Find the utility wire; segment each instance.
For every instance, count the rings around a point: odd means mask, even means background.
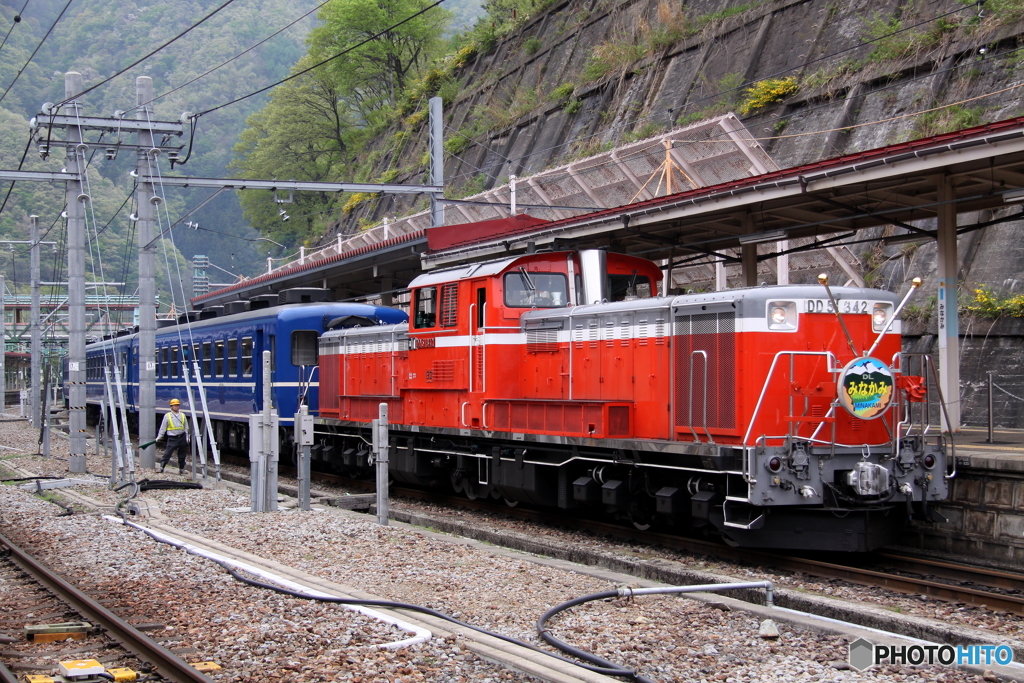
[[[20,21],[25,10],[30,0],[26,0],[21,10],[17,12],[12,23],[12,24],[0,45],[0,49],[2,49],[6,43],[14,28]]]
[[[190,80],[168,91],[156,96],[152,99],[126,111],[132,111],[140,106],[144,106],[161,99],[184,88],[227,65],[265,43],[290,28],[327,4],[331,0],[325,0],[312,9],[267,37],[227,60]]]
[[[2,203],[0,203],[0,213],[2,213],[12,192],[15,185],[16,181],[12,180],[7,192]],[[32,142],[32,136],[30,135],[28,142],[19,162],[17,171],[21,171],[28,152]]]
[[[972,7],[972,6],[958,8],[897,30],[820,57],[795,67],[778,71],[756,80],[760,81],[804,69],[813,64],[830,59],[934,22]],[[610,129],[605,129],[599,133],[595,133],[590,136],[531,152],[530,156],[556,150],[578,142],[606,134],[610,131],[634,126],[643,121],[653,118],[656,114],[630,120]],[[682,109],[688,109],[700,104],[732,93],[736,93],[749,86],[751,82],[746,82],[733,88],[719,91],[683,105]],[[526,157],[507,158],[480,141],[468,137],[456,131],[456,134],[492,152],[507,162],[517,161]],[[463,173],[454,178],[458,178],[473,174]],[[934,75],[938,72],[931,72],[925,77]],[[833,106],[833,102],[821,106]],[[475,171],[482,172],[481,168]]]
[[[86,89],[80,93],[76,94],[57,103],[53,108],[56,109],[73,100],[79,98],[123,74],[175,42],[211,18],[232,3],[235,0],[225,0],[227,1],[177,35],[137,60],[105,79]]]
[[[264,92],[316,69],[358,48],[363,46],[396,29],[415,18],[442,4],[446,0],[436,0],[435,2],[395,24],[334,55],[323,60],[307,68],[286,77],[276,82],[212,108],[200,112],[194,115],[193,119],[208,114]]]
[[[35,56],[65,13],[73,0],[68,0],[67,4],[63,8],[60,13],[23,66],[18,71],[14,78],[2,95],[0,95],[0,103],[6,97],[25,69]]]

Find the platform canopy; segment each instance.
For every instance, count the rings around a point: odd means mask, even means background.
[[[507,227],[487,236],[457,225],[429,229],[441,231],[433,241],[445,247],[429,252],[427,230],[418,230],[307,263],[302,263],[193,299],[197,306],[220,304],[290,287],[325,286],[344,296],[372,295],[386,288],[400,288],[425,269],[504,256],[533,249],[606,248],[653,259],[705,255],[738,258],[723,251],[758,243],[819,237],[818,242],[799,249],[826,247],[869,227],[894,226],[889,242],[937,239],[935,225],[941,212],[960,214],[1011,207],[1024,200],[1024,116],[982,126],[721,183],[551,221],[509,221]],[[993,223],[987,221],[957,227],[961,234]],[[1024,219],[1024,207],[996,221]]]

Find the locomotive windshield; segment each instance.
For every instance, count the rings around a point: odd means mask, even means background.
[[[565,275],[554,273],[529,273],[523,267],[517,272],[507,273],[504,278],[504,293],[506,307],[533,307],[542,308],[565,307],[568,302],[568,294],[567,279]]]

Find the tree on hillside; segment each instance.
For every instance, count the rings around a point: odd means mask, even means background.
[[[432,4],[429,0],[335,0],[322,8],[318,15],[323,24],[309,34],[310,55],[318,62],[365,42],[325,67],[342,95],[364,120],[370,113],[383,107],[393,107],[409,82],[445,46],[442,37],[452,20],[451,13],[439,7],[431,9],[392,30],[388,29]]]
[[[235,148],[236,159],[231,165],[246,178],[274,178],[284,180],[335,181],[339,177],[346,152],[346,137],[353,125],[337,89],[322,71],[317,70],[285,83],[274,90],[266,107],[248,118],[247,126]],[[335,195],[316,193],[295,193],[294,203],[283,208],[293,219],[286,223],[280,214],[282,207],[274,203],[274,194],[264,191],[240,192],[240,199],[246,219],[261,232],[280,242],[294,244],[316,234],[314,226],[333,202]],[[306,57],[295,66],[297,71],[308,67],[310,60]]]

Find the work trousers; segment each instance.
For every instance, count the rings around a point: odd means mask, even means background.
[[[188,444],[187,433],[183,433],[178,435],[167,435],[166,448],[161,463],[162,468],[167,465],[175,451],[177,451],[178,463],[179,469],[184,470],[186,459],[188,452]]]

